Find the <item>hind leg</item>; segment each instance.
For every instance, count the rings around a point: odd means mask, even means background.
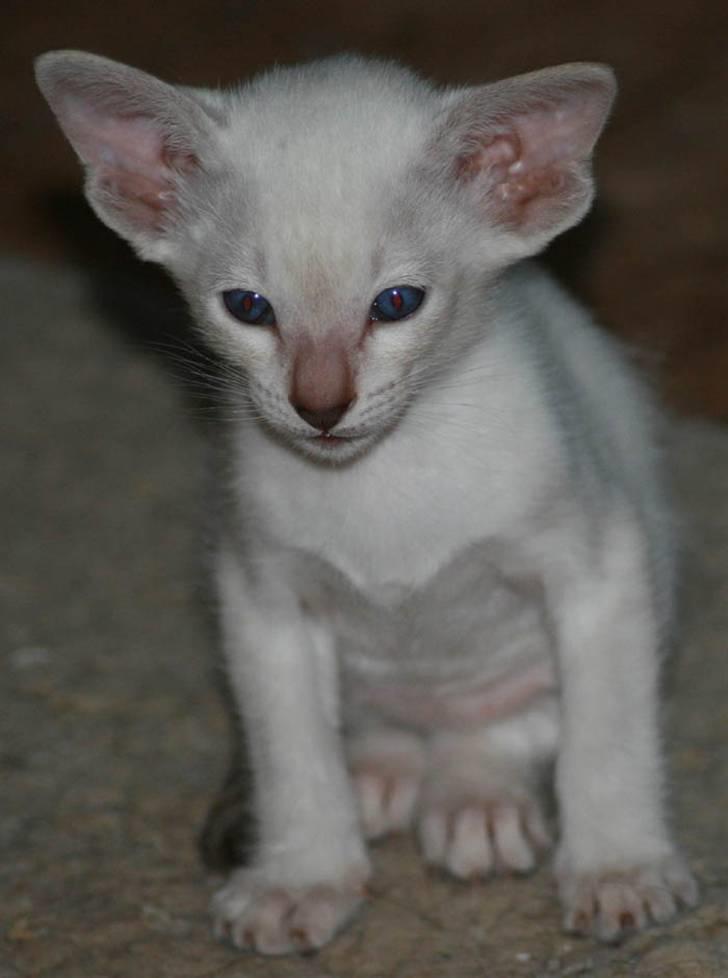
[[[556,701],[551,698],[522,715],[513,717],[473,733],[443,732],[434,736],[431,742],[427,770],[422,783],[417,829],[425,860],[462,879],[482,877],[495,873],[525,873],[535,867],[539,854],[551,844],[542,798],[542,782],[555,752],[558,729]]]
[[[412,823],[419,799],[426,758],[424,741],[419,735],[391,727],[380,726],[350,734],[345,744],[350,775],[358,805],[361,827],[366,839],[376,839],[393,832],[405,831]]]

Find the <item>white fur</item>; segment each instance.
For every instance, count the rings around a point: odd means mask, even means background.
[[[696,897],[691,877],[675,855],[663,812],[657,693],[659,653],[669,630],[674,550],[655,441],[652,407],[618,350],[548,278],[520,260],[584,214],[592,195],[588,159],[614,94],[610,73],[596,66],[567,66],[482,88],[440,92],[396,66],[347,58],[271,73],[234,93],[194,92],[152,82],[145,110],[145,75],[86,55],[60,53],[40,61],[39,82],[89,169],[89,198],[103,219],[129,236],[143,255],[163,261],[184,291],[208,340],[241,376],[229,392],[230,448],[216,567],[226,661],[251,753],[260,843],[251,868],[237,872],[215,903],[216,922],[240,943],[273,953],[324,942],[352,911],[369,869],[341,735],[347,742],[365,830],[370,836],[417,821],[426,857],[465,877],[498,868],[529,869],[547,836],[536,790],[543,765],[558,754],[556,780],[562,827],[557,861],[568,925],[609,939],[646,922],[645,905],[656,920]],[[289,378],[300,344],[333,340],[349,352],[357,397],[333,433],[342,441],[328,444],[297,414],[289,399]],[[117,111],[131,86],[143,124],[145,176],[168,196],[125,217],[129,116],[101,127],[98,115]],[[417,314],[399,323],[366,325],[369,306],[382,289],[400,284],[423,287],[427,297]],[[277,313],[277,330],[239,324],[224,310],[221,290],[248,288],[267,296]],[[167,138],[186,162],[184,173],[155,151]],[[112,131],[113,159],[97,147]]]

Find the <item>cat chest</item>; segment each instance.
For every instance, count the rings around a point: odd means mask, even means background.
[[[244,506],[255,515],[255,533],[262,531],[266,542],[284,550],[304,553],[339,571],[362,595],[392,603],[396,593],[426,593],[442,570],[459,561],[459,556],[483,541],[501,538],[521,523],[524,510],[522,494],[504,490],[476,466],[472,470],[459,458],[459,470],[447,460],[433,459],[407,466],[397,459],[390,465],[371,465],[364,475],[355,469],[303,475],[283,464],[281,470],[261,470],[246,476]]]

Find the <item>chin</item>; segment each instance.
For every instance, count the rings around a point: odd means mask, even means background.
[[[295,444],[296,448],[308,457],[318,461],[335,465],[350,462],[366,453],[378,438],[376,433],[355,437],[348,437],[324,436],[300,438],[296,439]]]

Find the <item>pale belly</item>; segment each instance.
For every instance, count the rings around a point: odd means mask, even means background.
[[[556,678],[540,592],[536,584],[503,572],[489,547],[478,545],[468,549],[416,590],[399,584],[382,582],[375,594],[365,594],[324,564],[309,570],[304,590],[307,607],[333,627],[338,652],[343,720],[350,725],[385,721],[423,731],[446,728],[475,729],[522,711],[556,689]]]

